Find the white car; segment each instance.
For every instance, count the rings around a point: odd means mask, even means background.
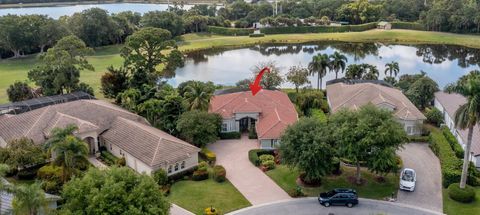
[[[416,182],[416,174],[415,170],[408,168],[404,168],[400,175],[400,188],[401,190],[414,191]]]

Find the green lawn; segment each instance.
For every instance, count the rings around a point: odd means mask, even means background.
[[[447,189],[443,189],[443,212],[448,215],[476,215],[480,214],[480,187],[476,187],[476,199],[471,203],[460,203],[450,199],[447,193]]]
[[[382,183],[376,182],[373,174],[365,170],[362,170],[362,177],[368,181],[365,184],[360,186],[353,184],[348,181],[348,177],[353,177],[356,169],[342,166],[342,174],[339,176],[330,176],[323,178],[321,186],[316,188],[302,187],[305,194],[309,196],[318,196],[319,192],[324,192],[336,188],[351,188],[355,189],[360,197],[375,199],[382,199],[391,196],[392,192],[397,192],[398,188],[398,177],[393,174],[389,174],[386,178],[386,182]],[[296,180],[299,174],[297,170],[292,170],[283,165],[277,165],[275,169],[265,173],[283,189],[288,192],[297,187]]]
[[[230,182],[226,181],[222,183],[215,182],[212,178],[207,180],[201,181],[184,180],[174,183],[171,188],[171,192],[168,198],[169,201],[178,205],[196,214],[203,214],[204,209],[211,206],[219,210],[222,214],[252,205],[244,197]]]
[[[320,41],[370,42],[378,42],[402,44],[447,44],[462,45],[474,48],[480,48],[480,36],[433,32],[406,30],[394,30],[388,31],[372,30],[363,32],[331,33],[291,34],[268,35],[264,37],[256,38],[251,38],[247,36],[241,36],[237,37],[205,34],[188,34],[182,36],[182,40],[179,45],[180,50],[187,52],[212,48],[231,47],[239,47],[262,43],[302,43]],[[93,56],[88,57],[89,62],[94,66],[95,71],[82,71],[80,80],[92,86],[95,90],[96,97],[103,98],[99,90],[100,86],[100,78],[109,65],[120,66],[124,60],[118,55],[122,45],[114,45],[98,48]],[[23,58],[11,60],[0,60],[0,103],[7,102],[6,90],[10,84],[17,80],[26,80],[28,71],[33,68],[39,63],[36,58],[37,54]]]

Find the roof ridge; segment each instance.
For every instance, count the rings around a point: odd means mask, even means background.
[[[128,111],[118,106],[111,107],[107,105],[98,103],[98,101],[103,102],[105,101],[97,100],[90,100],[82,99],[77,101],[83,102],[87,102],[94,105],[109,109],[115,111],[126,113],[131,115],[138,116],[138,115]],[[106,103],[109,104],[111,103]]]
[[[351,100],[359,94],[363,92],[365,89],[366,91],[366,88],[370,86],[371,88],[372,84],[371,86],[368,82],[366,85],[363,85],[365,86],[360,88],[362,89],[358,91],[349,98],[347,99],[343,102],[338,105],[333,109],[337,109],[337,108],[342,106],[346,103]],[[343,88],[343,83],[341,83],[342,85]]]
[[[81,124],[88,124],[92,126],[94,126],[98,128],[98,126],[88,121],[72,116],[71,115],[60,112],[57,111],[56,114],[59,114],[66,117],[77,120],[81,122]],[[57,122],[58,124],[58,119]]]
[[[52,107],[54,106],[50,106],[50,105],[48,106],[43,111],[41,115],[40,113],[40,115],[35,122],[36,123],[33,123],[31,127],[25,132],[23,136],[26,136],[24,137],[28,136],[29,133],[35,126],[37,124],[47,111],[48,110]]]
[[[150,163],[150,164],[152,167],[155,160],[158,153],[159,145],[160,147],[160,142],[161,142],[163,138],[159,138],[158,142],[157,140],[157,145],[155,151],[155,152],[152,159]]]
[[[234,100],[240,96],[242,93],[243,95],[243,92],[240,92],[236,93],[231,93],[234,94],[238,94],[235,96],[230,100],[226,102],[219,107],[215,110],[211,110],[215,112],[216,112],[225,106],[229,104]]]
[[[272,124],[273,125],[268,128],[269,129],[264,130],[266,131],[264,132],[260,135],[258,136],[261,137],[269,131],[279,123],[282,121],[277,121],[276,123]]]

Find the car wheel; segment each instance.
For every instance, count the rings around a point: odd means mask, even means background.
[[[351,203],[347,203],[346,206],[350,208],[354,207],[353,206],[353,204]]]
[[[330,203],[329,202],[325,202],[324,205],[325,207],[329,207],[330,205]]]

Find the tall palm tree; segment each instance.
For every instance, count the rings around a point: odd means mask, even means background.
[[[389,73],[391,78],[392,77],[397,76],[399,72],[399,66],[398,62],[393,61],[390,63],[388,63],[384,66],[386,66],[384,73],[385,71],[385,75],[387,75],[387,73]]]
[[[468,129],[468,133],[467,142],[464,153],[464,160],[460,184],[460,188],[465,188],[468,172],[468,166],[470,162],[470,153],[471,149],[473,132],[475,125],[480,124],[480,73],[472,71],[466,79],[460,80],[455,89],[459,93],[467,98],[467,103],[459,107],[455,114],[455,127],[462,129]]]
[[[12,203],[13,209],[16,214],[22,214],[37,215],[42,208],[45,209],[47,205],[47,201],[46,200],[44,191],[41,189],[41,185],[38,183],[28,184],[19,185],[14,188],[14,197]]]
[[[44,148],[48,150],[49,149],[53,146],[64,141],[65,138],[70,135],[73,135],[74,132],[77,131],[78,127],[77,126],[73,124],[69,124],[64,128],[55,128],[50,132],[50,136],[44,145]]]
[[[363,70],[367,72],[363,75],[362,79],[367,80],[378,80],[379,72],[376,66],[368,64],[362,64]]]
[[[331,62],[331,68],[334,70],[335,74],[335,79],[338,79],[338,74],[341,69],[342,72],[343,73],[346,67],[346,62],[347,64],[348,60],[346,56],[342,54],[337,51],[335,51],[331,56],[330,54]]]
[[[209,101],[212,95],[210,91],[206,86],[199,82],[194,82],[192,83],[186,87],[186,91],[184,95],[186,101],[187,101],[189,110],[206,110],[208,109]]]
[[[86,143],[82,141],[78,138],[72,135],[67,135],[63,141],[59,143],[52,146],[51,150],[55,152],[56,157],[55,158],[54,163],[62,167],[62,178],[65,183],[73,173],[73,169],[79,167],[79,164],[83,164],[87,162],[88,151],[88,147]]]
[[[325,54],[319,54],[315,56],[314,56],[308,66],[310,75],[314,75],[317,74],[317,89],[323,88],[322,87],[322,80],[325,75],[326,75],[327,71],[327,70],[331,68],[329,55]]]

